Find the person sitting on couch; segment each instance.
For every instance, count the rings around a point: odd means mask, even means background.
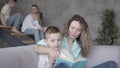
[[[45,39],[43,39],[39,41],[38,41],[37,45],[40,46],[38,45],[43,45],[50,48],[57,50],[57,53],[59,56],[59,52],[60,48],[59,50],[61,43],[61,34],[59,29],[55,26],[48,26],[48,27],[45,32]],[[51,55],[50,57],[48,53],[51,53],[51,49],[47,49],[46,52],[44,50],[43,52],[39,54],[39,57],[38,68],[53,68],[53,65],[56,59],[55,56],[53,60],[53,56],[51,59]]]
[[[36,17],[40,17],[36,14],[39,14],[38,6],[36,5],[32,5],[31,9],[31,13],[26,16],[23,22],[21,29],[22,32],[26,34],[33,34],[35,39],[36,44],[39,40],[40,40],[44,38],[44,31],[43,27],[39,24],[39,18]]]
[[[17,13],[11,16],[10,15],[11,11],[11,7],[14,7],[16,2],[18,1],[16,0],[8,0],[10,1],[6,4],[5,4],[1,10],[1,14],[0,15],[1,21],[3,25],[3,26],[7,27],[5,26],[9,26],[13,25],[12,29],[10,30],[13,32],[17,33],[21,33],[18,29],[22,22],[22,18],[20,13]]]

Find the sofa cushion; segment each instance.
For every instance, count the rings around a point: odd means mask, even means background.
[[[29,45],[27,46],[14,47],[6,48],[1,48],[0,51],[0,68],[37,68],[38,60],[38,56],[35,52],[34,50],[36,46],[37,45]],[[91,50],[90,55],[88,57],[88,63],[86,64],[86,68],[90,68],[94,66],[102,63],[107,61],[111,61],[112,60],[117,62],[118,64],[119,65],[120,65],[119,61],[120,57],[120,47],[118,46],[93,46]],[[120,68],[120,66],[118,67],[119,68]]]
[[[120,53],[119,55],[120,51],[120,46],[93,46],[91,50],[90,55],[88,57],[88,62],[86,66],[86,68],[90,68],[94,66],[102,63],[108,61],[112,61],[110,60],[117,62],[119,66],[120,64]],[[120,68],[120,66],[118,67]]]

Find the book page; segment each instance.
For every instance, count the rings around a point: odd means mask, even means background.
[[[88,60],[84,57],[80,57],[80,58],[74,60],[77,61],[81,61]]]
[[[61,53],[59,57],[59,58],[72,62],[81,61],[88,60],[84,57],[82,57],[75,59],[73,57],[69,52],[68,50],[64,49],[60,51],[62,52]]]
[[[74,62],[74,58],[72,56],[69,52],[69,50],[68,52],[65,48],[64,50],[61,50],[61,54],[60,54],[59,58],[72,62]]]
[[[74,60],[68,57],[62,53],[61,54],[59,58],[63,59],[70,62],[74,62]]]

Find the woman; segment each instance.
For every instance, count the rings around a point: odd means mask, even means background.
[[[64,48],[68,50],[74,58],[74,59],[83,58],[81,57],[85,57],[89,54],[90,50],[89,52],[91,43],[90,40],[90,38],[89,29],[87,24],[85,20],[83,19],[85,18],[83,18],[77,14],[73,16],[65,26],[63,30],[64,30],[63,33],[63,37],[64,35],[62,42],[62,49],[64,49]],[[55,68],[59,68],[64,65],[64,68],[68,68],[68,66],[64,64],[61,64],[59,65]]]
[[[38,16],[39,12],[38,7],[37,5],[32,5],[31,12],[31,13],[27,15],[23,22],[22,26],[21,31],[27,34],[34,34],[36,44],[40,39],[43,39],[44,38],[43,27],[39,24],[40,20],[41,19],[37,17],[40,17]]]
[[[69,50],[74,57],[75,58],[77,58],[81,56],[85,56],[85,58],[88,54],[90,49],[91,42],[90,41],[90,36],[88,26],[86,22],[82,17],[77,14],[73,16],[69,21],[64,28],[63,35],[64,37],[62,41],[63,41],[62,44],[62,48],[65,48]]]

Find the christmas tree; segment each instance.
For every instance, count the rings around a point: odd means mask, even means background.
[[[115,15],[114,10],[109,9],[105,9],[107,10],[103,11],[101,19],[102,19],[101,28],[98,29],[98,35],[96,39],[95,40],[96,44],[99,45],[118,45],[119,43],[118,38],[119,40],[119,31],[118,27],[115,23],[114,20],[115,22]]]

